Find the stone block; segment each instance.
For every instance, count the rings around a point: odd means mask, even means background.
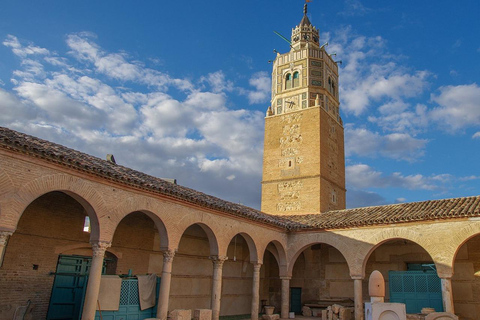
[[[458,320],[458,316],[455,315],[450,313],[444,312],[435,312],[428,314],[425,318],[425,320]]]
[[[333,304],[331,307],[332,310],[334,314],[338,314],[340,310],[340,309],[342,306],[337,304]]]
[[[323,320],[327,320],[327,310],[322,310],[321,313],[321,319]]]
[[[270,315],[262,315],[262,319],[265,320],[278,320],[280,319],[280,315],[278,314],[274,314]]]
[[[306,317],[311,317],[312,315],[312,311],[309,307],[305,306],[303,306],[302,309],[302,315]]]
[[[354,309],[350,308],[341,307],[339,311],[339,320],[351,320],[352,318],[353,313]]]
[[[195,309],[194,311],[194,315],[193,319],[196,320],[211,320],[212,318],[212,310],[210,309]]]
[[[168,317],[172,320],[191,320],[191,310],[189,309],[176,309],[170,312],[170,317]]]

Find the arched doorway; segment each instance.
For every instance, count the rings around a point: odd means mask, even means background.
[[[435,265],[432,258],[426,250],[416,243],[410,240],[409,239],[390,239],[376,246],[366,261],[365,272],[366,276],[363,282],[363,291],[368,293],[368,280],[371,273],[375,270],[380,271],[385,279],[386,294],[385,299],[386,302],[392,302],[405,303],[407,314],[420,313],[422,308],[433,308],[437,311],[443,311],[443,307],[441,285],[441,281],[437,274]]]
[[[180,309],[211,309],[212,276],[212,261],[209,257],[218,255],[218,248],[215,237],[211,229],[207,226],[203,224],[193,224],[184,231],[180,240],[177,252],[173,261],[171,286],[170,291],[169,310]]]
[[[251,253],[246,238],[248,235],[237,234],[232,239],[229,244],[227,252],[228,260],[226,260],[223,267],[222,293],[220,316],[243,315],[249,318],[251,309],[252,300],[253,266],[250,260]]]
[[[465,242],[458,250],[455,257],[452,281],[453,297],[455,314],[458,315],[461,319],[470,320],[479,319],[480,315],[480,302],[478,298],[480,295],[480,235],[475,235]]]
[[[69,317],[76,317],[80,314],[83,294],[86,284],[85,273],[91,253],[89,241],[90,233],[84,228],[88,212],[93,213],[92,207],[86,208],[71,196],[63,192],[55,191],[44,194],[33,201],[26,207],[19,221],[16,230],[10,238],[6,249],[0,278],[2,279],[2,291],[11,293],[2,297],[0,312],[0,318],[11,319],[16,310],[28,305],[27,312],[35,319],[47,319],[48,314],[67,313]],[[73,269],[72,273],[80,273],[68,279],[63,286],[69,288],[65,290],[68,294],[58,295],[62,300],[55,300],[52,293],[56,280],[60,280],[58,266],[62,259],[69,256],[77,258],[77,264],[69,269]],[[18,276],[9,278],[9,274]],[[67,307],[55,307],[61,304]],[[64,248],[71,248],[68,252]]]
[[[338,303],[344,307],[354,307],[354,283],[350,276],[349,267],[346,260],[340,251],[331,245],[324,243],[315,243],[305,248],[298,253],[292,269],[292,277],[290,283],[290,308],[292,312],[301,313],[303,306],[309,307],[313,316],[321,316],[321,310]]]

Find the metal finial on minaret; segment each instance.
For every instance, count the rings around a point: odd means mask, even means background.
[[[307,13],[307,3],[305,3],[304,6],[304,10],[303,11],[305,16]]]

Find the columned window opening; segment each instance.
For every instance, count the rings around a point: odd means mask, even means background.
[[[292,76],[289,72],[286,76],[285,81],[286,85],[285,83],[285,89],[291,89],[292,87]]]
[[[299,74],[298,72],[294,72],[293,75],[293,87],[298,87],[299,85]]]

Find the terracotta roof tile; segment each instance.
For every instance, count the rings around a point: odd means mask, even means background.
[[[287,229],[294,227],[300,227],[297,223],[284,218],[269,215],[255,209],[220,199],[189,188],[174,184],[152,176],[69,148],[6,128],[0,126],[0,148],[8,149],[13,151],[27,154],[77,170],[92,174],[123,184],[143,189],[152,192],[169,196],[184,201],[252,220]]]
[[[480,196],[417,202],[331,211],[319,214],[314,214],[290,216],[273,216],[245,206],[220,199],[189,188],[183,187],[129,168],[109,162],[69,148],[6,128],[0,126],[0,148],[23,153],[94,175],[123,184],[165,195],[191,203],[255,221],[257,221],[289,230],[316,229],[335,229],[377,225],[456,218],[475,217],[480,217]]]
[[[292,216],[288,216],[289,220],[300,223],[299,227],[292,227],[292,230],[296,230],[308,228],[319,229],[335,229],[387,224],[437,220],[455,218],[480,217],[480,196],[436,200],[388,205],[359,208],[331,211],[320,214],[315,214]]]

